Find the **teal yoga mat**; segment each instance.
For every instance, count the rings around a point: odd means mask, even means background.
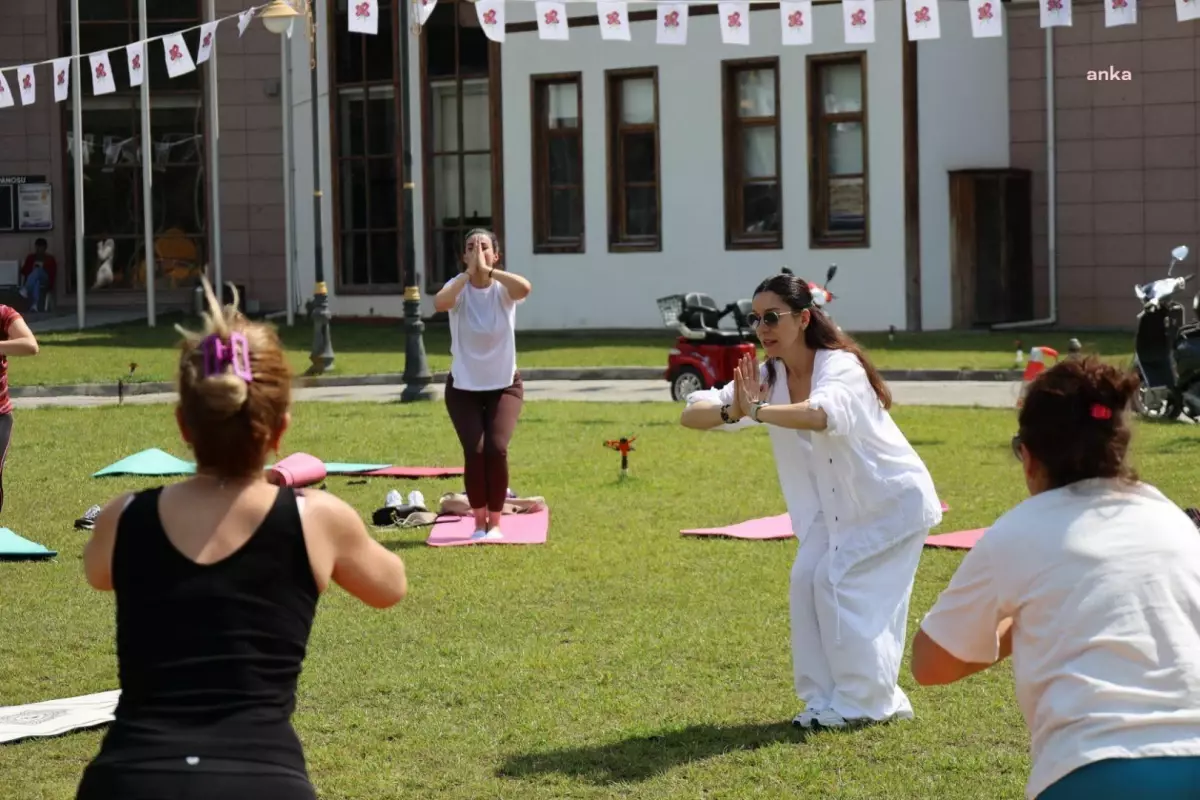
[[[41,545],[23,538],[7,528],[0,528],[0,560],[24,560],[47,559],[57,556],[57,552],[46,548]]]
[[[152,448],[127,457],[94,473],[93,477],[116,475],[171,476],[194,474],[196,470],[194,462],[185,461],[156,448]]]
[[[336,474],[356,474],[380,470],[392,466],[391,464],[375,464],[332,462],[324,462],[326,473],[331,475]]]

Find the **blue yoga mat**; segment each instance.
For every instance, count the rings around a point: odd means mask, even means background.
[[[56,551],[50,550],[41,545],[23,538],[7,528],[0,528],[0,560],[28,560],[52,558],[58,555]]]
[[[196,469],[195,464],[178,458],[156,448],[152,448],[127,457],[94,473],[93,477],[120,475],[165,476],[195,474]]]

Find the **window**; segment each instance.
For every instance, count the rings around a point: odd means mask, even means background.
[[[866,53],[848,55],[810,57],[808,61],[810,125],[810,222],[812,247],[868,246],[868,184],[866,107]]]
[[[66,250],[59,263],[74,263],[74,201],[73,160],[78,154],[84,162],[84,258],[88,291],[106,293],[143,289],[146,285],[143,210],[147,201],[142,191],[140,87],[131,87],[124,46],[139,39],[138,0],[97,0],[80,4],[80,43],[83,54],[113,48],[109,55],[117,92],[93,96],[87,60],[82,61],[82,141],[78,147],[73,140],[71,98],[62,103],[65,186]],[[160,41],[151,41],[145,55],[147,77],[152,92],[150,156],[154,171],[152,188],[156,289],[194,286],[207,263],[208,191],[206,169],[206,122],[202,92],[205,67],[171,80],[167,74]],[[200,0],[162,0],[148,5],[148,28],[151,38],[192,28],[184,37],[194,57],[199,46]],[[72,53],[70,1],[60,0],[60,53]],[[64,292],[75,292],[75,269],[65,269],[59,285]],[[109,238],[115,244],[111,255],[102,259],[98,247]],[[97,280],[101,264],[112,271],[112,282]]]
[[[433,293],[462,268],[461,255],[466,232],[474,228],[492,229],[500,238],[503,252],[503,198],[501,193],[500,44],[489,41],[480,27],[476,7],[472,2],[443,0],[436,5],[420,36],[422,61],[423,165],[424,202],[426,231],[426,286]]]
[[[778,58],[749,61],[724,62],[723,90],[725,141],[726,249],[781,249],[782,242],[780,132],[778,107],[779,87]]]
[[[580,72],[568,75],[536,76],[532,79],[533,104],[533,187],[534,253],[584,253],[582,98]]]
[[[661,251],[661,199],[659,183],[659,142],[658,133],[657,68],[638,70],[610,71],[606,73],[609,137],[609,247],[614,252],[632,250]]]
[[[379,4],[379,34],[373,37],[350,33],[346,25],[337,25],[333,36],[334,82],[331,113],[336,158],[333,183],[337,291],[344,293],[400,293],[404,276],[402,237],[403,221],[400,212],[399,154],[403,152],[397,98],[399,91],[394,0],[382,0]],[[338,19],[348,14],[348,0],[336,0]]]

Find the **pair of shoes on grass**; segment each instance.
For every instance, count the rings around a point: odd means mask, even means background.
[[[913,718],[911,712],[903,712],[884,720],[874,720],[867,718],[846,719],[841,715],[831,710],[806,709],[795,716],[792,722],[794,726],[809,730],[813,728],[835,730],[849,730],[887,722]]]

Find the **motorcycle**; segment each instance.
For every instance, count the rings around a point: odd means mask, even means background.
[[[693,392],[715,387],[720,388],[733,379],[734,369],[745,355],[757,356],[757,337],[749,326],[748,318],[752,310],[752,301],[744,298],[720,308],[710,295],[702,293],[688,293],[658,298],[657,303],[666,326],[681,333],[674,347],[669,351],[668,365],[663,377],[670,383],[672,400],[683,401]],[[832,264],[827,273],[824,286],[809,282],[814,306],[824,310],[833,297],[826,287],[837,272],[837,266]],[[719,328],[719,324],[726,316],[733,319],[735,330]],[[785,266],[781,271],[785,274],[794,274]]]
[[[1134,401],[1135,412],[1144,418],[1158,420],[1176,420],[1182,414],[1193,421],[1200,417],[1200,322],[1185,324],[1184,305],[1171,298],[1195,277],[1195,273],[1181,277],[1172,277],[1173,268],[1188,257],[1189,250],[1185,245],[1173,249],[1166,277],[1134,288],[1134,294],[1142,304],[1135,336],[1133,368],[1138,372],[1141,384]],[[1193,298],[1193,311],[1200,315],[1200,293]]]

